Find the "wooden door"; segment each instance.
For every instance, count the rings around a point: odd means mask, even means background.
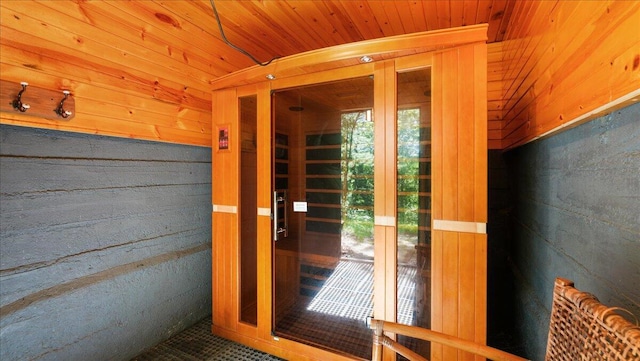
[[[431,242],[430,322],[433,329],[484,343],[486,328],[486,150],[486,43],[472,42],[453,48],[355,66],[336,72],[327,71],[256,84],[249,93],[257,95],[256,166],[257,243],[256,247],[257,319],[255,325],[241,320],[241,244],[239,240],[241,196],[239,142],[241,138],[238,120],[239,98],[248,94],[247,87],[215,91],[213,97],[214,128],[213,157],[213,254],[213,329],[215,333],[289,359],[346,360],[345,356],[287,339],[272,336],[273,315],[274,255],[272,244],[272,189],[275,183],[271,175],[272,150],[270,141],[276,136],[271,124],[272,112],[271,91],[300,85],[360,76],[374,76],[375,157],[374,192],[374,317],[392,320],[397,318],[398,260],[398,178],[397,161],[398,151],[396,121],[398,109],[397,81],[399,73],[427,67],[431,69],[430,141],[432,145],[431,157],[431,219],[429,223]],[[467,359],[468,355],[456,354],[442,347],[432,347],[431,359]],[[219,142],[226,135],[229,142],[227,148]]]

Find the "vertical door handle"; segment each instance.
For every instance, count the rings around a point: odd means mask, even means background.
[[[287,191],[281,191],[282,195],[280,196],[278,191],[274,191],[273,198],[273,215],[274,213],[273,222],[273,240],[276,241],[280,239],[280,234],[283,234],[283,238],[288,236],[288,226],[287,195]],[[279,227],[279,220],[278,211],[280,202],[284,205],[283,209],[284,213],[283,215],[284,221],[283,227]]]

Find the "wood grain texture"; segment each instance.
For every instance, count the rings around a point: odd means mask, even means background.
[[[3,35],[0,41],[0,67],[3,79],[15,82],[26,81],[35,86],[57,91],[68,89],[73,93],[77,108],[75,118],[68,122],[45,119],[41,117],[1,112],[0,122],[34,127],[69,130],[77,132],[208,146],[210,141],[210,123],[211,106],[208,82],[215,73],[211,66],[210,56],[198,47],[191,45],[191,39],[215,40],[211,35],[192,36],[188,27],[168,33],[166,19],[170,18],[177,22],[187,22],[149,2],[127,3],[54,1],[5,1],[0,6],[1,31]]]
[[[502,148],[511,148],[530,141],[568,124],[574,126],[607,111],[630,104],[634,101],[632,96],[628,99],[623,97],[640,90],[640,28],[640,3],[631,1],[588,1],[574,2],[555,1],[551,2],[517,2],[512,15],[513,26],[508,28],[503,45],[503,109]],[[573,120],[578,118],[580,122],[573,125]],[[595,114],[589,114],[596,109],[601,110]]]
[[[230,150],[217,150],[214,142],[213,204],[236,205],[238,195],[238,150],[233,145],[237,140],[238,97],[262,89],[264,108],[258,108],[258,147],[259,171],[271,179],[268,154],[273,132],[289,133],[289,165],[292,169],[303,161],[295,156],[305,145],[291,140],[294,134],[318,131],[303,124],[297,115],[291,127],[282,121],[271,125],[271,113],[284,113],[278,107],[271,109],[274,104],[287,105],[286,100],[269,103],[265,90],[290,89],[298,84],[310,85],[311,79],[320,82],[338,80],[343,77],[366,75],[366,71],[373,71],[374,77],[375,138],[374,213],[377,218],[395,219],[396,210],[397,168],[396,151],[397,73],[431,66],[434,86],[433,127],[433,168],[434,194],[433,210],[448,220],[486,223],[486,195],[475,195],[486,190],[486,152],[486,135],[486,84],[476,84],[477,79],[486,83],[486,43],[479,26],[466,29],[455,29],[450,35],[443,32],[414,34],[410,37],[367,42],[293,56],[273,65],[287,65],[278,69],[288,76],[269,82],[255,75],[268,70],[255,68],[246,72],[237,72],[220,80],[213,88],[230,86],[214,92],[213,127],[228,126],[232,140]],[[445,332],[484,342],[486,318],[477,315],[486,310],[486,269],[480,266],[487,252],[476,255],[478,248],[473,234],[437,231],[434,235],[434,280],[433,293],[434,322]],[[280,278],[278,274],[291,274],[297,267],[293,256],[289,260],[276,253],[281,262],[274,265],[272,258],[259,256],[260,269],[267,271],[258,277],[261,305],[259,310],[257,340],[240,334],[240,325],[232,316],[237,310],[237,264],[228,259],[237,256],[237,219],[229,218],[217,224],[214,211],[214,332],[252,343],[265,343],[266,347],[276,350],[289,341],[273,339],[268,331],[273,320],[272,287],[297,290],[296,283],[288,283],[288,278]],[[375,225],[374,306],[374,313],[388,319],[396,319],[396,228],[395,222]],[[409,38],[425,44],[425,48],[438,48],[436,52],[419,54],[362,65],[345,67],[334,73],[315,64],[324,64],[327,59],[339,60],[356,57],[372,49],[377,53],[392,57],[398,54],[397,49],[409,46]],[[270,196],[258,194],[259,207],[268,208]],[[304,347],[305,355],[314,358],[321,355],[321,351]],[[270,183],[259,181],[259,192],[271,193]],[[260,217],[261,227],[270,235],[268,218]],[[454,350],[447,349],[444,357],[458,357]],[[293,303],[294,293],[278,301]],[[272,243],[269,239],[260,249],[274,253],[266,245]],[[297,75],[300,68],[309,75]],[[215,230],[224,223],[228,228]],[[331,132],[334,126],[328,126],[325,132]],[[290,175],[301,171],[289,169]],[[292,347],[301,348],[300,344],[292,343]],[[329,111],[322,117],[333,117]],[[227,279],[216,281],[220,276]]]
[[[501,149],[502,143],[503,113],[504,104],[505,100],[503,90],[504,83],[503,80],[504,61],[503,42],[497,42],[487,45],[487,131],[488,149]]]
[[[434,74],[432,128],[432,192],[433,196],[432,211],[434,219],[485,223],[487,215],[487,174],[486,75],[486,64],[487,52],[485,44],[461,46],[434,54],[432,74]],[[486,235],[447,231],[433,230],[432,259],[432,329],[478,342],[485,342],[486,322],[486,246],[482,242]],[[470,354],[458,353],[455,349],[436,345],[432,349],[432,360],[473,359]]]
[[[271,335],[272,327],[272,311],[273,284],[272,257],[271,219],[269,211],[269,216],[258,216],[258,231],[257,247],[258,257],[257,261],[258,279],[258,334],[256,338],[266,339]],[[258,181],[257,188],[257,207],[271,210],[271,184],[272,180],[271,165],[272,148],[271,139],[271,122],[258,121],[257,128],[257,177]],[[256,86],[258,119],[270,119],[271,111],[271,97],[269,84],[265,82]]]
[[[66,123],[41,117],[1,112],[0,123],[158,141],[209,146],[211,137],[210,81],[255,65],[251,60],[224,43],[208,0],[190,1],[131,1],[127,2],[27,1],[6,0],[0,4],[0,71],[2,79],[14,82],[24,81],[54,91],[69,89],[77,101],[76,119]],[[464,2],[451,0],[433,2],[393,1],[327,1],[219,1],[217,7],[227,38],[262,61],[359,41],[476,24],[489,24],[490,42],[500,41],[507,27],[514,0],[489,1],[481,0]],[[298,69],[298,74],[308,73],[314,69]],[[355,65],[353,62],[340,62],[339,66]]]
[[[212,212],[212,295],[213,303],[212,316],[214,325],[233,331],[237,330],[239,318],[239,265],[240,251],[238,214]],[[239,130],[239,106],[236,89],[231,89],[213,92],[213,100],[216,105],[213,114],[213,128],[216,135],[221,128],[228,130],[228,149],[219,149],[217,135],[212,147],[212,204],[234,207],[239,207],[240,175],[240,154],[241,150]]]
[[[61,121],[70,121],[75,115],[75,101],[71,93],[64,94],[62,91],[53,91],[36,87],[30,86],[26,83],[19,83],[0,80],[0,112],[28,115]],[[62,107],[59,106],[62,102]]]
[[[213,89],[220,89],[263,81],[269,75],[282,79],[325,71],[336,70],[360,64],[360,58],[364,55],[370,56],[373,60],[378,61],[416,54],[432,52],[438,49],[454,47],[486,40],[487,25],[473,25],[475,26],[462,27],[426,32],[406,34],[390,37],[367,40],[361,42],[336,45],[330,51],[326,48],[299,53],[283,58],[264,66],[255,65],[216,79],[212,83]]]
[[[220,2],[218,9],[228,38],[263,61],[353,42],[483,23],[488,23],[487,39],[490,44],[488,91],[488,146],[492,149],[510,148],[544,135],[575,120],[583,122],[607,111],[607,105],[613,109],[629,104],[633,100],[621,98],[640,88],[639,47],[640,4],[632,1],[571,1],[518,2],[511,0],[452,1],[328,1]],[[255,63],[223,43],[208,1],[133,1],[129,2],[21,1],[8,0],[1,4],[0,72],[2,79],[14,82],[25,81],[52,91],[71,90],[78,103],[77,120],[66,122],[7,112],[0,113],[1,123],[96,134],[208,146],[211,138],[210,82],[217,80],[220,85],[227,74],[250,69]],[[326,59],[325,69],[355,65],[354,60]],[[289,75],[299,75],[319,70],[314,67],[298,68],[293,66]],[[267,74],[254,69],[244,75],[248,78],[258,78]]]

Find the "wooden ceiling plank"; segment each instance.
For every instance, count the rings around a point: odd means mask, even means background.
[[[366,40],[384,37],[384,33],[375,20],[375,17],[368,2],[364,1],[341,0],[340,3],[349,15],[351,18],[353,23]]]
[[[278,33],[287,34],[295,38],[297,44],[292,52],[287,51],[286,56],[294,54],[303,51],[313,50],[323,46],[319,46],[319,38],[315,31],[300,20],[299,16],[292,12],[290,6],[284,2],[277,1],[271,2],[264,2],[261,8],[264,12],[264,19],[277,19],[278,24],[276,25],[279,29]]]
[[[501,19],[500,25],[496,27],[496,32],[492,39],[495,42],[499,42],[503,41],[506,32],[509,26],[511,17],[515,6],[516,0],[508,0],[504,10],[504,14]]]
[[[325,47],[331,41],[320,30],[312,26],[308,26],[307,21],[314,21],[305,19],[307,11],[306,8],[314,5],[303,1],[291,3],[284,1],[279,1],[271,3],[264,3],[262,6],[267,16],[271,19],[277,19],[277,26],[282,30],[278,31],[298,35],[299,41],[303,46],[296,49],[305,51],[321,47]]]
[[[489,22],[490,26],[488,32],[489,32],[488,37],[495,40],[500,29],[500,25],[505,15],[507,5],[511,0],[494,0],[490,15]]]
[[[388,17],[389,14],[387,12],[385,2],[387,5],[391,5],[393,13],[396,11],[393,2],[377,1],[367,2],[367,5],[373,15],[372,22],[374,22],[378,28],[380,28],[382,33],[382,37],[390,36],[394,36],[394,29],[391,22]]]
[[[261,62],[266,62],[277,56],[286,56],[305,46],[304,33],[288,31],[281,26],[278,17],[272,16],[269,12],[269,8],[273,8],[277,2],[243,1],[220,1],[215,2],[225,36],[230,42],[246,51]],[[205,14],[211,14],[210,20],[202,19],[207,26],[206,30],[222,40],[222,37],[209,0],[205,0],[201,2],[187,1],[193,7],[204,7]],[[183,1],[174,2],[170,1],[164,3],[181,10]],[[240,55],[246,59],[251,66],[255,64],[246,56],[236,51]],[[223,44],[226,50],[232,49],[229,45]],[[195,24],[201,24],[201,21],[195,21]]]
[[[261,81],[267,73],[271,73],[285,78],[289,76],[291,71],[295,71],[305,66],[312,66],[316,64],[332,64],[345,61],[357,61],[357,54],[368,54],[374,57],[391,53],[398,54],[406,51],[412,54],[418,50],[426,52],[434,50],[445,45],[452,46],[480,42],[486,42],[486,25],[480,25],[424,33],[415,33],[392,37],[373,39],[365,42],[345,44],[335,47],[333,51],[329,53],[318,51],[310,51],[279,60],[266,67],[251,67],[227,76],[213,80],[212,85],[213,89],[218,89]],[[326,70],[331,69],[327,66]]]
[[[401,16],[404,20],[405,19],[411,18],[413,26],[413,32],[427,31],[429,29],[428,26],[425,15],[426,14],[426,10],[424,6],[424,2],[420,1],[407,1],[407,6],[402,9]]]
[[[321,7],[321,11],[326,12],[328,20],[336,31],[340,34],[342,34],[343,42],[341,43],[347,43],[361,41],[365,39],[356,27],[352,20],[341,5],[340,2],[332,1],[315,1],[313,2],[316,6]]]
[[[462,19],[462,26],[470,25],[472,24],[476,24],[476,19],[478,12],[479,0],[463,0]]]
[[[216,3],[226,37],[233,44],[245,50],[262,62],[266,62],[276,56],[287,56],[309,46],[308,42],[309,36],[304,28],[295,28],[289,29],[285,28],[280,24],[296,25],[289,19],[294,17],[290,12],[281,12],[281,4],[275,1],[263,3],[252,1],[223,1]]]
[[[265,62],[278,55],[285,56],[290,53],[294,53],[298,47],[302,47],[302,43],[283,30],[278,28],[278,24],[272,21],[272,17],[266,14],[262,6],[254,1],[215,1],[216,5],[225,36],[233,44],[245,50],[261,62]],[[227,45],[222,38],[210,1],[206,0],[199,1],[166,1],[156,4],[162,8],[179,16],[189,20],[191,26],[210,35],[215,39],[214,44],[215,50],[222,52],[226,57],[233,58],[232,63],[236,66],[235,70],[255,64],[250,58]],[[273,49],[274,43],[279,45],[278,51]]]
[[[382,8],[386,16],[386,20],[389,24],[391,29],[390,36],[392,36],[415,32],[412,17],[410,16],[406,16],[404,13],[408,8],[406,1],[382,1]]]
[[[464,7],[466,3],[465,1],[460,2],[459,0],[449,0],[449,8],[451,23],[450,21],[451,27],[459,27],[464,25]]]
[[[191,1],[183,3],[178,10],[169,6],[177,2],[158,3],[147,1],[142,2],[106,2],[113,10],[124,12],[155,29],[162,38],[170,36],[180,40],[182,48],[196,49],[209,55],[209,59],[226,72],[244,62],[248,65],[252,64],[241,55],[233,53],[229,54],[224,43],[219,37],[219,30],[213,26],[215,20],[212,10],[204,7],[194,7],[199,3]],[[211,24],[210,26],[201,26],[204,25]]]
[[[489,23],[490,17],[491,9],[493,5],[493,0],[478,0],[477,5],[476,18],[474,19],[474,23]]]
[[[451,27],[451,23],[450,0],[435,0],[437,11],[437,29],[443,29]]]
[[[349,42],[349,40],[342,37],[341,33],[334,26],[334,22],[328,20],[331,16],[323,1],[301,1],[290,1],[286,2],[298,18],[300,23],[309,25],[315,34],[317,40],[315,45],[322,48],[331,46],[337,44]]]
[[[437,30],[439,29],[437,5],[436,1],[424,1],[423,5],[425,12],[425,17],[428,28],[426,30],[428,31]]]
[[[535,1],[516,1],[516,7],[520,10],[513,26],[509,28],[508,39],[513,39],[524,38],[529,34],[531,30],[530,28],[532,21],[543,21],[549,14],[552,8],[555,7],[559,0],[545,1],[544,4],[539,4]],[[546,10],[537,14],[543,18],[533,18],[533,17],[539,9]]]

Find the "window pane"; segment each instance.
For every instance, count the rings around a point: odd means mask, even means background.
[[[430,277],[431,259],[430,255],[431,241],[430,225],[431,221],[431,183],[430,94],[430,69],[422,69],[398,74],[397,147],[397,269],[397,323],[430,328],[431,281]],[[404,337],[399,337],[399,342],[424,356],[429,357],[429,343]]]

